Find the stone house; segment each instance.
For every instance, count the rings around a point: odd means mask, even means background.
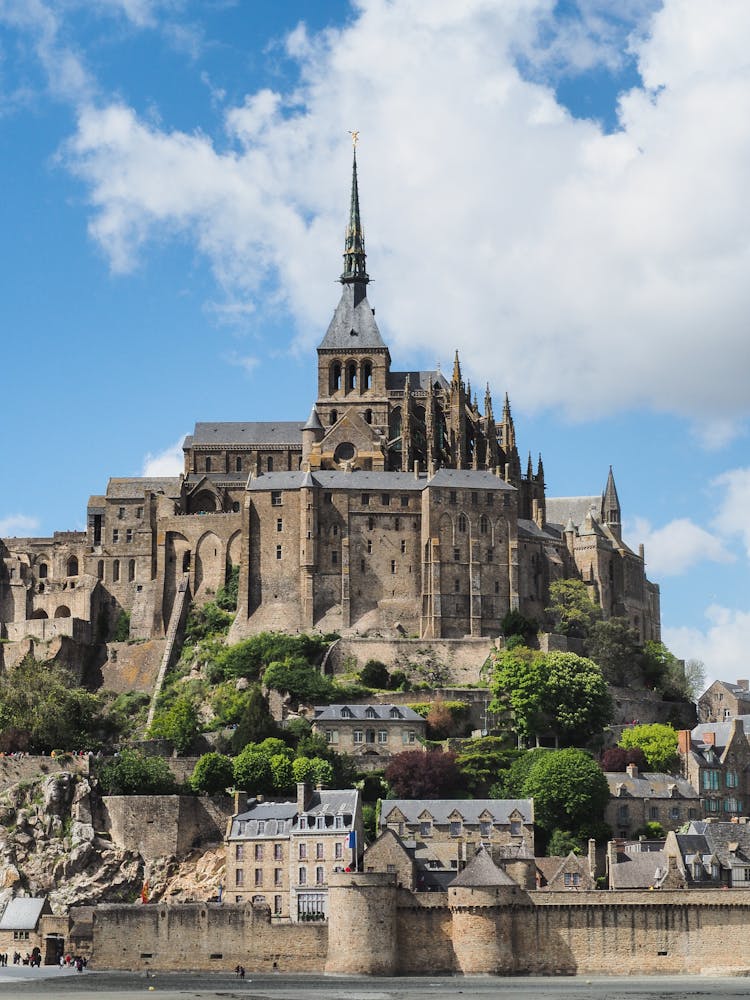
[[[493,799],[425,800],[390,799],[381,801],[379,831],[390,830],[397,834],[406,848],[411,852],[418,869],[418,888],[445,887],[475,854],[480,845],[484,845],[496,861],[504,867],[517,884],[533,888],[535,881],[533,800],[497,800]]]
[[[588,853],[584,856],[571,852],[565,857],[552,857],[536,858],[536,888],[541,891],[563,892],[587,891],[596,889],[596,872],[595,841],[589,840]]]
[[[369,758],[374,766],[384,766],[394,755],[407,750],[418,749],[426,731],[426,720],[407,705],[383,704],[363,704],[359,705],[332,705],[314,708],[312,727],[314,732],[323,736],[336,750],[358,758]]]
[[[659,822],[665,831],[677,829],[687,821],[701,818],[702,814],[700,797],[692,783],[684,777],[662,773],[646,772],[640,773],[637,765],[627,765],[627,772],[604,772],[610,791],[610,799],[605,809],[604,819],[617,838],[626,839],[633,838],[649,822]]]
[[[750,801],[750,745],[745,727],[746,722],[750,723],[750,716],[732,718],[726,722],[700,723],[691,731],[685,730],[678,732],[678,746],[683,774],[700,795],[701,816],[706,818],[729,819],[743,815]]]
[[[665,846],[665,854],[675,863],[680,875],[682,888],[697,889],[724,888],[750,890],[750,828],[746,822],[731,822],[710,820],[691,823],[686,834],[669,833]]]
[[[47,897],[15,897],[9,900],[0,918],[0,953],[7,953],[11,964],[13,954],[17,952],[23,957],[39,948],[42,964],[56,964],[62,951],[68,926],[68,917],[53,916]]]
[[[328,879],[331,873],[356,868],[365,841],[359,790],[314,790],[306,782],[297,785],[297,801],[271,801],[257,797],[244,804],[238,802],[238,810],[230,819],[225,840],[226,864],[226,895],[229,902],[267,904],[275,918],[295,921],[324,918],[327,912]]]
[[[697,702],[698,710],[698,718],[700,722],[723,722],[733,717],[746,715],[750,714],[750,681],[746,679],[739,679],[735,682],[716,680],[701,694]]]

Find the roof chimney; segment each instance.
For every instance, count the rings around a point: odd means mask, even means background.
[[[297,782],[297,811],[300,813],[305,812],[309,806],[312,798],[312,785],[308,782]]]
[[[678,733],[678,751],[681,755],[685,755],[690,751],[691,741],[691,734],[690,730],[680,730]]]
[[[750,691],[750,680],[746,679],[738,679],[736,683],[739,688],[744,691]]]
[[[627,775],[631,778],[639,778],[639,773],[637,765],[633,763],[628,763],[626,769]]]
[[[702,741],[707,745],[711,746],[715,746],[716,733],[712,732],[702,732],[701,737]]]

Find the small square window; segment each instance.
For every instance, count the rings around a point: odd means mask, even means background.
[[[454,561],[459,561],[460,559],[460,549],[458,548],[454,548],[453,551],[453,557]]]
[[[271,506],[282,506],[282,491],[271,491]]]
[[[362,506],[369,506],[370,499],[370,495],[369,494],[363,493],[361,497],[361,502]]]
[[[494,502],[494,495],[491,491],[486,494],[486,502],[487,506],[493,506]]]
[[[126,529],[126,543],[131,543],[133,539],[133,531],[131,528],[127,528],[129,529]]]
[[[401,554],[405,554],[406,552],[406,543],[405,539],[402,539],[400,544],[400,548]]]
[[[389,506],[390,504],[390,494],[384,493],[381,497],[381,501],[383,506]]]
[[[116,545],[119,541],[119,530],[117,529],[113,529],[112,534],[112,542]]]
[[[401,507],[405,508],[409,506],[409,499],[408,495],[401,495],[400,499]]]
[[[396,573],[396,562],[395,560],[391,560],[391,573],[394,574]]]

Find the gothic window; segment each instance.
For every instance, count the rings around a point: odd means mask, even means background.
[[[206,457],[205,462],[205,471],[208,473],[212,471],[212,462],[211,457]]]
[[[479,530],[481,534],[487,534],[489,524],[486,515],[482,514],[479,520]]]
[[[67,562],[67,576],[70,577],[77,576],[79,571],[78,566],[78,561],[75,556],[71,556]]]
[[[38,570],[38,576],[41,580],[47,578],[48,572],[48,565],[45,563],[40,563]]]
[[[363,390],[369,390],[372,386],[372,362],[366,361],[363,366],[362,377],[362,386]],[[366,412],[371,414],[371,410]],[[366,421],[370,423],[371,419]]]
[[[346,391],[348,392],[357,389],[357,367],[355,362],[351,362],[347,365],[346,382]]]
[[[135,580],[136,564],[135,559],[130,559],[128,565],[128,578],[129,582],[133,582]]]
[[[113,582],[119,582],[120,576],[120,563],[118,559],[115,559],[113,563],[113,572],[112,576]]]
[[[340,390],[341,386],[341,365],[339,361],[334,361],[330,369],[330,381],[329,385],[330,393],[332,394]]]
[[[465,533],[467,529],[467,520],[465,514],[460,514],[457,521],[457,527],[459,532]]]

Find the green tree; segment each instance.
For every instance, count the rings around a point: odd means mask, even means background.
[[[602,618],[602,610],[591,601],[587,588],[581,580],[574,579],[556,580],[549,585],[550,605],[545,609],[555,632],[571,637],[586,638],[593,624]]]
[[[274,661],[264,670],[263,679],[265,686],[287,694],[295,701],[310,704],[327,704],[336,698],[337,690],[336,685],[316,668],[300,657],[290,657],[282,661]]]
[[[501,629],[503,636],[507,639],[511,637],[520,637],[525,643],[538,632],[538,624],[536,620],[525,617],[522,613],[514,609],[507,611],[501,621]]]
[[[209,637],[226,635],[233,620],[233,615],[220,609],[214,602],[209,602],[200,607],[191,606],[185,626],[185,642],[191,645]]]
[[[237,609],[239,575],[239,565],[230,567],[225,584],[218,588],[216,596],[216,605],[224,611],[233,612]]]
[[[604,810],[610,798],[608,783],[596,761],[587,752],[574,748],[549,752],[535,760],[523,784],[523,797],[534,799],[534,810],[535,822],[544,830],[551,832],[556,828],[570,831],[575,835],[580,835],[587,827],[601,822]]]
[[[638,725],[624,730],[618,744],[621,748],[640,748],[645,756],[649,768],[654,771],[661,772],[668,771],[677,763],[677,733],[671,726],[657,723]]]
[[[494,698],[488,707],[491,712],[505,714],[509,710],[512,715],[514,727],[520,737],[527,737],[541,730],[545,724],[545,705],[544,698],[545,674],[542,654],[523,647],[517,647],[511,650],[504,650],[496,654],[494,672],[490,687]]]
[[[160,738],[172,741],[177,752],[183,754],[187,752],[199,730],[197,709],[191,697],[187,693],[177,697],[168,708],[158,711],[155,715],[148,734],[154,738]]]
[[[334,780],[334,768],[330,761],[319,757],[314,757],[311,761],[313,768],[315,785],[319,784],[329,789],[333,784]]]
[[[235,786],[253,794],[269,794],[273,788],[273,776],[271,767],[268,757],[251,746],[246,746],[234,759],[233,765]]]
[[[258,743],[269,737],[276,737],[279,727],[271,715],[267,698],[257,684],[249,692],[236,728],[232,738],[232,749],[236,752],[240,752],[247,744]]]
[[[534,765],[540,758],[548,756],[552,751],[544,748],[534,748],[529,750],[520,752],[509,768],[501,783],[501,794],[495,797],[520,798],[525,795],[524,787],[529,774]]]
[[[202,756],[197,760],[191,776],[188,780],[191,788],[196,792],[203,792],[210,794],[221,792],[232,786],[234,779],[233,763],[230,757],[214,752],[210,752]]]
[[[289,756],[283,753],[279,753],[271,756],[269,760],[274,791],[280,794],[283,794],[291,790],[295,782],[293,764]]]
[[[153,795],[172,794],[177,791],[176,783],[166,760],[162,757],[148,756],[136,750],[124,749],[113,761],[102,768],[99,774],[99,781],[102,792],[106,795]]]
[[[295,782],[302,782],[315,783],[315,766],[312,758],[303,756],[295,758],[292,762],[293,777]]]
[[[590,626],[585,643],[586,654],[599,666],[607,682],[613,685],[621,686],[632,682],[633,676],[640,676],[641,653],[637,634],[626,619],[616,617],[606,620],[595,622]]]
[[[558,829],[554,829],[549,839],[547,847],[547,856],[552,857],[566,857],[572,852],[576,854],[581,854],[581,848],[580,839],[572,835],[569,831],[565,831]]]
[[[386,664],[377,660],[371,659],[366,662],[359,675],[360,682],[367,687],[381,689],[388,689],[390,680],[389,673]]]
[[[466,741],[457,753],[456,762],[462,776],[462,782],[473,797],[484,797],[489,794],[490,789],[501,781],[511,765],[518,755],[518,751],[509,748],[505,740],[499,737],[485,737],[477,740]]]
[[[128,640],[130,636],[130,614],[123,610],[120,613],[115,623],[113,631],[112,640],[116,642],[124,642]]]

